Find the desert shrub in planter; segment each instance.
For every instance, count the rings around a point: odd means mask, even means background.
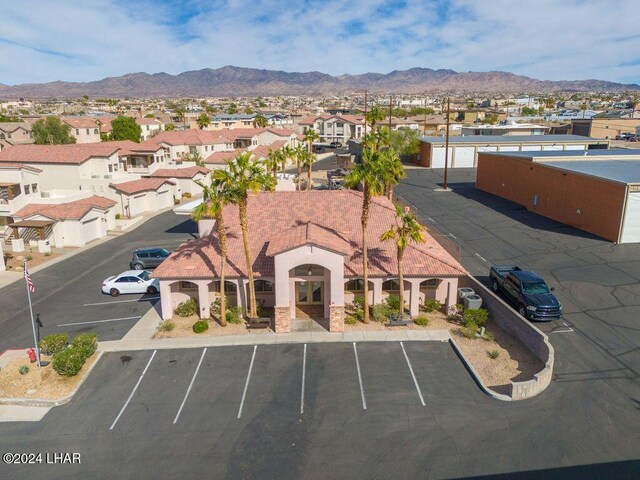
[[[115,220],[119,220],[121,219],[121,215],[120,213],[116,213],[115,216]]]
[[[352,325],[353,325],[357,324],[358,320],[355,316],[351,315],[347,315],[345,318],[345,324]]]
[[[166,320],[160,323],[159,330],[165,332],[171,332],[175,327],[175,323],[170,320]]]
[[[498,350],[492,350],[487,352],[487,356],[492,359],[496,359],[499,357],[500,353]]]
[[[388,306],[385,302],[380,304],[376,304],[371,307],[371,316],[373,321],[378,322],[384,322],[389,320],[389,316],[393,313],[395,313],[393,309]]]
[[[462,332],[465,337],[471,339],[477,338],[476,336],[479,330],[479,328],[476,324],[472,323],[470,323],[465,327],[463,328]]]
[[[421,314],[422,315],[418,315],[414,320],[414,323],[420,326],[428,326],[429,322],[429,319],[427,315]]]
[[[83,349],[76,347],[70,347],[54,355],[52,364],[54,369],[59,375],[66,376],[73,376],[77,375],[85,363],[87,358]]]
[[[423,306],[423,308],[426,312],[430,313],[434,311],[438,311],[442,309],[442,305],[440,301],[436,299],[428,299]]]
[[[46,355],[54,355],[62,351],[67,348],[68,344],[68,335],[63,333],[58,334],[51,334],[46,336],[40,341],[39,346],[41,352]]]
[[[187,317],[198,314],[199,308],[198,304],[196,300],[192,298],[180,303],[175,310],[175,314],[182,317]]]
[[[385,303],[392,312],[392,313],[396,313],[400,312],[400,296],[398,295],[390,295],[385,299]]]
[[[28,365],[21,365],[19,368],[19,372],[21,375],[25,375],[29,372],[30,368]]]
[[[197,334],[205,332],[209,328],[208,324],[206,320],[198,320],[193,324],[192,328],[193,332]]]
[[[487,321],[488,317],[488,311],[485,309],[474,309],[470,310],[465,310],[462,316],[463,322],[467,326],[472,323],[479,327],[483,325]]]
[[[93,333],[83,333],[76,335],[72,343],[72,348],[77,348],[82,350],[85,352],[85,356],[88,357],[92,355],[97,349],[98,344],[97,341],[97,334]]]
[[[495,337],[493,333],[490,332],[485,330],[484,337],[483,335],[482,339],[489,342],[494,341]]]
[[[226,320],[228,323],[237,324],[241,323],[243,321],[244,313],[244,309],[239,306],[234,306],[227,309],[226,316]]]

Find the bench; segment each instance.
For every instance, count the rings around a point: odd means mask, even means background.
[[[397,326],[406,326],[410,325],[414,323],[407,315],[391,314],[389,317],[389,322],[385,325],[390,327]]]
[[[249,318],[249,322],[247,326],[248,330],[249,329],[269,328],[271,325],[271,318],[269,317],[257,317],[255,318]]]

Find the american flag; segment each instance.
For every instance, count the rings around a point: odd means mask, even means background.
[[[28,271],[26,261],[24,264],[24,278],[27,284],[29,292],[31,293],[35,293],[35,287]]]

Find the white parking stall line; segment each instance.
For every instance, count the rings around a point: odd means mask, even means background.
[[[306,365],[306,361],[307,344],[304,344],[303,354],[302,375],[301,395],[300,408],[300,414],[302,415],[304,412],[304,408],[305,386]]]
[[[353,346],[356,364],[361,395],[363,409],[365,410],[367,409],[365,396],[363,386],[362,378],[359,363],[356,344],[357,343],[353,342]]]
[[[554,330],[548,333],[567,333],[574,332],[573,328],[569,327],[566,329]]]
[[[422,406],[426,406],[423,396],[416,377],[410,361],[402,341],[400,343],[401,347],[405,358],[416,388]]]
[[[252,369],[254,363],[257,347],[255,344],[249,368],[242,397],[239,408],[237,418],[240,419],[241,417],[243,407],[250,380]]]
[[[84,307],[93,306],[97,306],[115,304],[121,303],[142,302],[149,300],[153,300],[160,299],[160,298],[161,297],[158,296],[154,297],[142,298],[127,300],[111,301],[94,303],[84,304],[83,305]]]
[[[114,322],[121,321],[139,319],[143,317],[139,316],[134,316],[132,317],[125,317],[110,319],[92,321],[82,322],[78,322],[62,324],[57,325],[57,327],[74,326],[90,324]]]
[[[475,255],[479,258],[484,262],[485,262],[486,264],[487,260],[476,252]]]
[[[449,236],[455,239],[457,239],[457,238],[454,234],[450,233],[449,232]]]
[[[183,400],[181,404],[174,420],[172,424],[176,424],[178,420],[182,410],[186,402],[194,383],[200,368],[206,352],[208,348],[204,348],[197,366],[193,376],[186,392]]]
[[[128,398],[117,416],[114,421],[109,430],[113,430],[116,424],[122,415],[133,397],[139,386],[150,365],[156,354],[157,350],[154,350],[146,366],[137,382]]]

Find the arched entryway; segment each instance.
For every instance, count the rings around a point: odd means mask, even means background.
[[[293,268],[289,272],[289,278],[293,285],[292,308],[295,312],[294,320],[300,320],[292,322],[292,330],[296,330],[313,329],[316,325],[328,330],[329,304],[329,298],[328,291],[330,279],[330,272],[325,268],[316,264],[304,264]]]

